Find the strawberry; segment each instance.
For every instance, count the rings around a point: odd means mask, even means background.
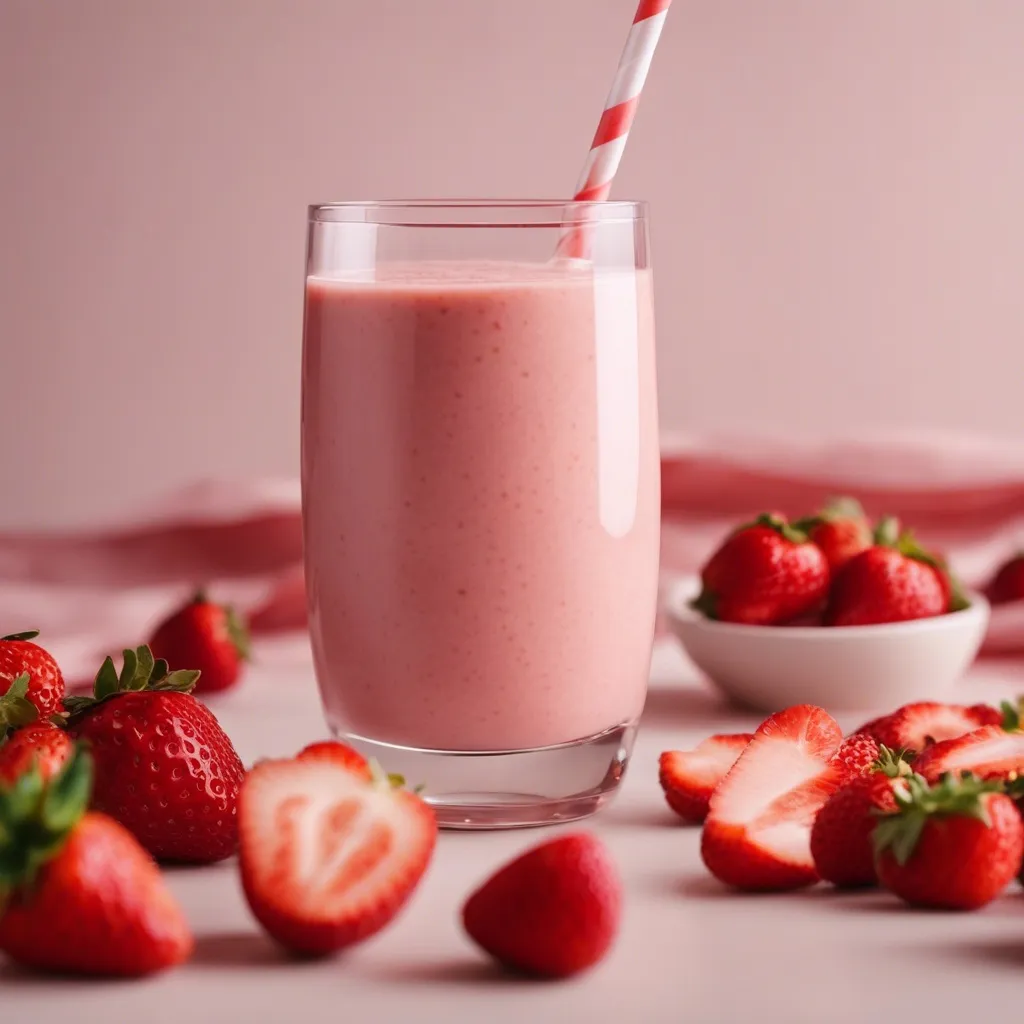
[[[823,709],[807,705],[797,705],[774,714],[759,726],[750,742],[712,796],[701,839],[701,855],[709,871],[722,882],[741,889],[754,890],[790,889],[811,884],[818,878],[810,851],[810,829],[817,811],[849,775],[844,766],[832,761],[843,739],[840,727]]]
[[[198,674],[194,671],[168,672],[167,662],[155,659],[147,646],[125,651],[120,675],[108,656],[95,679],[94,696],[73,696],[65,699],[71,737],[89,741],[97,767],[92,806],[119,820],[155,858],[167,861],[209,863],[231,856],[237,846],[236,803],[245,771],[230,741],[211,712],[190,693]]]
[[[540,977],[563,978],[585,971],[603,959],[613,945],[620,924],[623,898],[621,882],[611,856],[600,840],[588,832],[566,834],[534,846],[500,869],[469,896],[462,909],[462,923],[471,940],[501,964],[513,970]]]
[[[863,735],[867,735],[871,736],[877,740],[876,730],[891,717],[891,713],[871,719],[864,723],[851,733],[851,736]]]
[[[955,738],[937,743],[927,748],[914,762],[915,771],[931,782],[948,773],[969,772],[983,779],[995,778],[1012,779],[1024,772],[1024,731],[1008,731],[999,726],[990,725]]]
[[[0,688],[7,692],[0,695],[0,740],[8,730],[57,713],[65,693],[65,683],[57,662],[46,650],[31,641],[39,634],[37,630],[0,637]]]
[[[934,702],[917,702],[903,706],[885,718],[873,723],[872,734],[880,744],[895,750],[919,752],[937,742],[958,737],[987,725],[997,725],[1003,720],[999,710],[984,704],[967,706]]]
[[[243,889],[253,914],[274,940],[291,951],[308,955],[325,955],[364,940],[384,928],[406,904],[430,864],[438,830],[434,812],[418,795],[397,786],[375,768],[371,780],[364,779],[335,758],[309,757],[265,761],[254,767],[244,782],[239,800],[240,860]]]
[[[892,785],[897,808],[879,819],[873,834],[879,883],[905,901],[917,906],[965,910],[980,908],[998,896],[1021,869],[1024,852],[1024,824],[1013,800],[1004,792],[1001,781],[982,781],[967,773],[958,780],[950,776],[934,787],[915,774]]]
[[[712,556],[702,570],[702,591],[693,606],[710,618],[728,622],[756,625],[783,624],[815,611],[825,601],[829,584],[828,564],[821,550],[809,541],[806,535],[776,516],[761,515],[752,523],[734,532]]]
[[[993,605],[1002,604],[1024,600],[1024,552],[1015,555],[1003,564],[999,568],[985,588],[986,596]]]
[[[128,831],[107,816],[86,811],[91,778],[90,755],[78,749],[49,784],[35,768],[21,774],[16,782],[0,791],[0,949],[15,962],[40,971],[111,976],[140,976],[178,965],[190,957],[194,941],[181,910],[165,886],[157,867]]]
[[[822,550],[832,572],[837,572],[853,557],[873,544],[873,533],[871,525],[859,503],[853,498],[842,498],[831,502],[815,515],[795,522],[794,526],[807,534],[812,542]]]
[[[907,621],[937,616],[966,607],[966,602],[959,588],[941,561],[920,547],[909,533],[896,536],[897,527],[893,520],[885,520],[879,527],[875,544],[853,557],[835,576],[823,621],[826,626],[842,627]]]
[[[877,741],[872,736],[865,734],[853,734],[843,740],[832,760],[833,765],[840,765],[844,773],[852,777],[866,774],[874,769],[875,764],[880,755],[880,747]]]
[[[199,590],[189,602],[161,623],[154,632],[149,644],[155,658],[162,659],[176,667],[188,666],[201,672],[194,688],[196,693],[205,693],[229,689],[239,681],[242,662],[250,656],[248,630],[233,608],[209,601],[203,592]]]
[[[331,761],[347,769],[362,778],[368,780],[372,778],[371,766],[364,756],[348,745],[332,740],[314,742],[301,750],[296,758],[304,760],[310,759]]]
[[[811,830],[810,847],[817,873],[825,880],[841,887],[865,886],[876,882],[872,836],[877,820],[876,811],[892,811],[897,807],[892,792],[892,779],[911,772],[908,763],[886,748],[876,748],[877,756],[866,773],[856,776],[841,786],[829,797],[816,816]]]
[[[752,733],[713,735],[700,743],[691,751],[668,751],[661,753],[659,761],[659,781],[669,807],[687,822],[700,823],[706,816],[710,799],[714,790],[752,738]]]
[[[35,764],[43,779],[47,781],[57,774],[70,756],[74,744],[64,730],[49,722],[38,722],[15,731],[0,748],[0,785],[13,783],[17,778]]]

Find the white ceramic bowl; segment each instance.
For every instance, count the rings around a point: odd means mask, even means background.
[[[691,659],[721,690],[740,703],[769,713],[800,702],[814,704],[834,712],[886,713],[905,703],[920,700],[955,701],[955,685],[975,657],[985,635],[991,609],[982,595],[969,592],[970,608],[959,612],[911,622],[857,627],[792,627],[740,625],[709,620],[688,606],[699,590],[698,579],[682,579],[668,586],[664,599],[665,616]]]

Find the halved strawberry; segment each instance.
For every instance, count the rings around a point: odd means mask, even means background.
[[[667,751],[662,753],[659,760],[659,781],[669,807],[687,822],[700,823],[706,818],[711,795],[753,737],[750,733],[712,735],[689,751]]]
[[[244,892],[255,917],[275,940],[293,952],[324,955],[367,938],[389,923],[410,897],[429,864],[436,843],[437,825],[433,810],[414,793],[397,788],[377,769],[369,782],[335,759],[308,757],[263,762],[254,767],[244,782],[239,800],[240,864]]]
[[[790,889],[814,883],[818,877],[810,851],[810,829],[817,811],[849,774],[840,763],[832,761],[843,739],[839,725],[821,708],[800,704],[777,713],[765,721],[713,795],[702,835],[701,852],[705,864],[714,876],[728,885],[750,890]]]
[[[1001,724],[1003,716],[996,708],[983,704],[969,706],[934,702],[916,702],[899,708],[885,719],[875,723],[871,733],[880,744],[894,751],[910,751],[919,752],[934,743],[964,735],[984,726]]]
[[[326,740],[308,744],[296,757],[301,760],[324,760],[332,762],[348,769],[358,776],[367,780],[372,779],[372,772],[368,761],[364,756],[353,748],[338,741]]]
[[[850,736],[864,735],[875,736],[876,730],[886,723],[892,714],[887,714],[872,719],[864,723],[851,733]]]
[[[1024,773],[1024,732],[1006,730],[1000,726],[990,725],[958,737],[937,743],[925,750],[914,762],[914,771],[929,781],[937,780],[945,773],[970,772],[984,780],[995,777],[1010,779]]]

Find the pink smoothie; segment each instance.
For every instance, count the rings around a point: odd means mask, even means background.
[[[638,718],[644,703],[655,615],[659,536],[659,479],[652,290],[649,271],[602,271],[544,264],[429,262],[377,267],[373,281],[311,277],[307,283],[303,385],[303,470],[306,569],[314,659],[329,721],[340,732],[418,748],[475,751],[532,748],[577,740]]]

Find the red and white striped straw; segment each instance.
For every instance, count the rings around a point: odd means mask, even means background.
[[[574,195],[574,201],[604,201],[608,196],[622,156],[643,88],[672,0],[640,0],[618,67]],[[568,230],[559,244],[559,255],[581,256],[585,247],[581,229]]]

